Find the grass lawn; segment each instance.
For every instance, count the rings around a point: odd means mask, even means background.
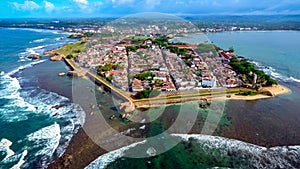
[[[86,42],[80,41],[78,42],[77,42],[69,44],[64,45],[63,47],[56,50],[54,51],[60,54],[63,54],[65,56],[70,55],[74,55],[72,56],[77,57],[79,53],[80,53],[86,50],[87,48],[86,44],[84,43]]]

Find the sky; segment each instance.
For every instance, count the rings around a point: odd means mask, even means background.
[[[0,0],[0,18],[56,18],[79,17],[99,17],[120,16],[124,16],[128,14],[132,14],[144,12],[159,12],[180,15],[263,15],[286,14],[300,14],[300,0]]]

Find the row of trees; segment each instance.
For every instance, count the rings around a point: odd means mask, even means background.
[[[148,80],[150,77],[152,79],[155,75],[150,72],[144,72],[137,74],[133,77],[140,80]]]
[[[140,45],[138,46],[126,46],[126,50],[127,54],[129,52],[135,52],[139,49],[141,48],[146,49],[149,47],[146,45]]]
[[[104,72],[109,71],[115,69],[113,70],[119,69],[119,65],[117,64],[108,63],[106,64],[102,66],[102,65],[97,67],[97,70],[98,74],[102,74],[102,72]]]
[[[263,71],[256,69],[254,65],[245,59],[240,59],[234,56],[234,57],[231,58],[229,65],[233,67],[239,74],[243,74],[247,77],[242,78],[243,81],[250,84],[253,84],[255,73],[257,76],[256,84],[261,84],[265,86],[270,86],[274,84],[278,84],[276,80],[272,79],[269,75],[265,74]]]
[[[142,91],[137,93],[134,97],[136,99],[151,98],[158,96],[160,93],[160,91],[158,90],[144,90]]]

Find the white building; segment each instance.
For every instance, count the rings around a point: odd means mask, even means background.
[[[211,88],[215,86],[216,79],[215,76],[214,76],[210,78],[206,77],[202,79],[202,86],[205,87],[211,87]]]

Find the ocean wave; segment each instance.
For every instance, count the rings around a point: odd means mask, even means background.
[[[255,61],[251,61],[251,63],[253,63],[258,69],[263,71],[267,74],[271,76],[271,77],[276,79],[281,80],[284,82],[295,82],[300,83],[300,79],[298,79],[292,76],[288,76],[281,74],[274,68],[270,66],[264,66],[260,63]]]
[[[29,148],[27,149],[33,149],[42,146],[44,147],[35,154],[36,155],[40,155],[44,156],[45,159],[47,157],[45,156],[51,157],[58,146],[59,145],[59,141],[61,137],[60,130],[60,125],[55,122],[54,124],[43,128],[27,136],[28,140],[33,142],[33,145]]]
[[[200,148],[201,149],[208,154],[213,158],[217,158],[224,157],[233,158],[239,161],[237,168],[297,168],[300,164],[299,158],[300,152],[300,146],[281,146],[269,148],[264,147],[244,142],[237,140],[230,139],[222,137],[205,135],[197,134],[171,134],[172,137],[179,137],[187,142],[193,139],[197,141]],[[125,151],[135,147],[140,144],[146,143],[146,141],[142,141],[119,149],[105,154],[100,156],[86,167],[84,169],[105,168],[111,163],[124,156]]]
[[[0,72],[0,76],[2,76],[6,74],[4,73],[6,72],[2,71]]]
[[[29,87],[29,89],[23,88],[21,93],[25,100],[31,104],[36,106],[35,114],[41,114],[48,115],[50,119],[55,119],[55,121],[60,122],[47,129],[41,129],[44,130],[36,135],[43,133],[47,134],[49,132],[55,132],[51,133],[58,136],[61,135],[59,140],[57,136],[54,140],[56,140],[54,147],[54,142],[46,149],[44,148],[39,152],[35,154],[36,156],[44,154],[42,159],[42,163],[43,167],[47,166],[49,162],[51,162],[53,156],[59,157],[62,156],[65,150],[74,134],[78,131],[79,127],[83,125],[85,120],[85,114],[82,108],[78,105],[70,102],[68,98],[61,96],[56,93],[48,91],[43,89],[37,88],[33,88]],[[52,107],[56,105],[63,105],[58,109]],[[43,143],[39,143],[48,145],[51,143]],[[41,136],[42,139],[46,136]],[[32,135],[29,136],[32,137]]]
[[[26,69],[24,68],[29,68],[37,64],[39,64],[46,61],[47,60],[38,60],[40,61],[35,61],[25,65],[20,66],[12,71],[11,71],[4,75],[4,76],[9,77],[7,76],[11,76],[20,71]]]
[[[47,38],[43,38],[41,39],[37,39],[30,42],[28,43],[39,43],[44,42],[49,39]]]
[[[10,149],[10,147],[12,144],[13,143],[9,140],[4,138],[2,140],[1,138],[0,145],[0,151],[2,151],[6,153],[6,155],[3,160],[3,161],[7,160],[7,159],[15,154],[13,150]]]
[[[106,166],[113,162],[117,159],[122,157],[123,156],[125,151],[130,149],[131,148],[136,147],[138,145],[146,143],[145,139],[144,141],[138,142],[139,143],[134,143],[125,147],[119,149],[102,155],[95,160],[87,166],[86,165],[85,169],[102,169],[106,168]]]
[[[14,154],[16,153],[12,150],[10,148],[13,143],[9,140],[4,138],[0,141],[0,151],[4,151],[6,154],[5,158],[0,161],[0,166],[3,165],[8,167],[10,165],[14,163],[16,163],[11,167],[8,168],[15,169],[20,169],[21,167],[25,162],[25,157],[28,153],[28,152],[25,148],[21,154]]]
[[[34,32],[41,33],[49,33],[58,34],[61,32],[57,30],[40,29],[28,28],[8,28],[6,29],[13,30],[22,30]]]
[[[216,150],[216,153],[212,153],[212,157],[215,154],[223,156],[228,156],[229,153],[237,158],[241,161],[246,161],[248,166],[245,167],[250,168],[294,168],[300,165],[299,157],[300,153],[300,146],[290,146],[267,148],[240,141],[221,137],[204,135],[196,134],[171,134],[174,136],[183,138],[185,141],[189,141],[189,139],[196,139],[201,147],[209,152],[212,150]]]
[[[291,75],[290,79],[296,82],[300,83],[300,79],[295,78],[292,76]]]
[[[24,62],[29,60],[30,59],[27,60],[23,59],[19,59],[18,62]]]
[[[21,167],[25,162],[25,159],[24,161],[26,154],[27,156],[28,152],[27,150],[24,150],[19,161],[18,162],[18,163],[13,166],[12,169],[20,169]]]
[[[25,112],[31,111],[35,111],[35,107],[27,102],[22,98],[20,93],[19,91],[21,88],[20,84],[17,78],[12,78],[9,76],[5,76],[0,78],[1,80],[0,99],[7,100],[9,104],[5,104],[5,105],[0,107],[1,115],[2,118],[9,122],[23,121],[24,120],[28,119],[27,116],[28,114]],[[15,114],[16,110],[21,111],[24,113],[19,113]]]
[[[0,99],[4,100],[8,103],[0,107],[1,117],[2,118],[9,122],[14,122],[27,120],[28,118],[28,114],[36,111],[36,109],[34,105],[29,103],[26,101],[24,99],[21,95],[20,90],[21,90],[21,86],[17,78],[15,77],[11,77],[11,76],[20,71],[24,69],[40,63],[44,62],[44,60],[40,60],[20,67],[0,77],[0,82],[1,86],[0,91]],[[16,111],[20,111],[17,114]]]

